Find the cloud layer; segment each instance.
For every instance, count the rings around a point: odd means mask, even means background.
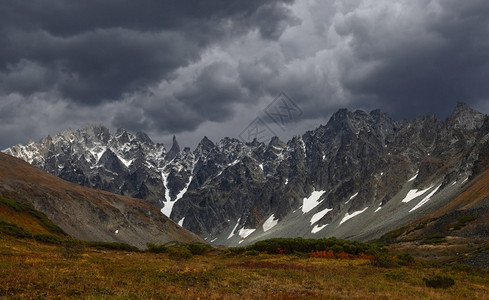
[[[166,140],[169,135],[177,134],[184,140],[183,144],[195,145],[204,134],[215,140],[224,136],[237,136],[247,124],[262,114],[264,108],[282,91],[289,94],[305,113],[284,132],[278,131],[284,138],[323,123],[336,110],[341,107],[368,109],[380,108],[398,118],[412,117],[421,113],[436,113],[443,117],[451,111],[457,101],[463,101],[487,113],[489,89],[485,82],[489,72],[489,2],[482,0],[430,0],[392,1],[388,0],[286,1],[169,1],[132,1],[124,0],[63,2],[56,0],[28,2],[10,0],[0,6],[0,128],[1,148],[58,132],[67,127],[77,128],[89,122],[103,123],[113,128],[120,127],[148,132],[156,140]]]

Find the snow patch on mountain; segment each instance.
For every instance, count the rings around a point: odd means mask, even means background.
[[[189,180],[185,187],[178,193],[176,198],[175,201],[175,202],[182,198],[187,191],[190,184],[192,180],[192,176],[190,176]]]
[[[412,208],[409,212],[411,212],[419,208],[428,202],[431,198],[438,190],[441,186],[442,185],[440,185],[436,188],[420,201],[416,206]]]
[[[357,193],[356,193],[349,198],[345,203],[346,204],[356,197],[359,193],[358,191]]]
[[[123,158],[119,155],[117,155],[118,158],[128,169],[131,164],[132,164],[133,160],[127,160]]]
[[[273,213],[264,223],[263,226],[263,231],[265,232],[271,229],[277,225],[278,223],[278,219],[275,219],[275,217]]]
[[[310,211],[321,203],[321,201],[319,201],[320,197],[326,192],[324,191],[313,191],[311,195],[310,196],[303,199],[303,203],[302,210],[304,214]]]
[[[329,212],[333,210],[334,209],[327,208],[313,215],[310,221],[312,225],[318,221],[322,218]]]
[[[161,173],[162,177],[163,185],[165,189],[165,199],[167,202],[171,201],[170,192],[170,191],[168,187],[168,177],[169,173],[166,173],[162,171]]]
[[[406,203],[407,203],[416,198],[422,195],[432,188],[433,187],[429,187],[429,188],[422,190],[413,189],[409,191],[405,197],[401,202]]]
[[[96,148],[89,149],[89,152],[95,157],[97,164],[98,162],[107,149],[104,146],[103,148],[99,147],[94,147]]]
[[[240,220],[240,217],[237,222],[236,223],[236,224],[233,229],[229,235],[227,239],[228,239],[232,238],[235,234],[234,233],[236,230],[239,224]]]
[[[320,225],[315,225],[311,231],[311,233],[315,234],[316,233],[320,231],[325,228],[325,227],[329,225],[330,224],[326,224],[319,226]]]
[[[352,218],[359,215],[360,214],[364,212],[369,208],[367,207],[362,210],[358,211],[356,211],[350,214],[348,213],[345,214],[344,218],[340,221],[340,225]]]
[[[160,210],[165,216],[170,217],[171,213],[173,209],[173,207],[176,201],[165,201],[164,203],[163,201],[164,207]]]
[[[419,169],[414,176],[407,181],[410,182],[416,179],[419,173]]]
[[[239,236],[244,239],[246,238],[256,230],[257,229],[249,229],[241,228],[239,232]]]

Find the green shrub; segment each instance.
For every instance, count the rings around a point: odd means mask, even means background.
[[[411,254],[407,253],[403,253],[398,255],[397,256],[395,262],[403,266],[413,265],[415,261],[414,257]]]
[[[385,268],[391,268],[396,267],[399,265],[398,264],[389,254],[385,253],[378,253],[374,255],[375,256],[371,259],[371,263],[373,266]]]
[[[424,283],[427,287],[438,288],[447,288],[453,286],[455,283],[454,279],[451,276],[447,275],[436,275],[427,278],[423,278]]]
[[[253,250],[247,250],[249,251],[245,251],[244,254],[244,255],[251,256],[257,256],[261,253],[259,251]]]
[[[35,236],[34,234],[34,239],[39,242],[45,243],[58,245],[60,244],[62,239],[59,237],[54,235],[42,234],[36,234]]]
[[[385,249],[379,245],[374,243],[365,243],[357,241],[349,241],[337,239],[333,237],[331,238],[315,239],[293,238],[278,238],[259,241],[252,245],[246,247],[243,251],[251,250],[255,250],[259,252],[274,253],[286,253],[290,254],[305,253],[310,253],[314,251],[327,251],[331,250],[336,253],[340,253],[345,252],[352,255],[357,255],[360,253],[370,254],[372,255],[376,253],[385,251]]]
[[[380,239],[380,241],[386,242],[388,243],[393,242],[399,237],[405,233],[409,228],[410,227],[406,226],[391,231],[383,235]]]
[[[449,227],[449,230],[458,230],[467,225],[467,223],[468,223],[477,219],[477,217],[470,215],[462,215],[457,219],[457,223],[456,223]]]
[[[140,251],[137,247],[130,245],[126,243],[108,242],[98,241],[89,241],[84,243],[87,245],[95,248],[101,250],[118,250],[123,251],[138,252]]]
[[[344,249],[345,248],[340,245],[336,244],[335,246],[334,244],[331,248],[331,250],[335,253],[340,253],[345,252]]]
[[[224,253],[226,255],[236,255],[243,254],[246,250],[247,252],[246,248],[242,247],[231,247],[227,249],[226,250]]]
[[[406,270],[402,269],[398,268],[400,269],[395,269],[385,273],[384,275],[389,279],[397,281],[402,281],[407,277],[407,273]]]
[[[483,246],[478,248],[474,253],[479,253],[484,252],[489,250],[489,244],[487,244]]]
[[[68,237],[70,238],[63,239],[61,242],[61,253],[63,257],[68,258],[73,258],[77,257],[82,254],[85,248],[85,243],[82,241],[74,238]]]
[[[210,250],[210,247],[211,246],[200,243],[190,243],[186,245],[186,247],[192,254],[193,255],[202,255],[206,253]]]
[[[10,236],[21,238],[31,238],[32,234],[28,231],[21,227],[13,223],[8,222],[0,221],[0,233],[3,233]]]
[[[167,247],[163,245],[156,245],[152,243],[147,243],[147,252],[156,253],[164,253],[168,252],[168,247]]]
[[[174,260],[182,260],[189,259],[192,257],[192,253],[187,248],[181,247],[169,247],[168,250],[169,258],[173,259]]]
[[[22,209],[22,204],[15,200],[10,198],[5,197],[1,195],[0,196],[0,203],[1,203],[17,212],[22,212],[23,208]]]
[[[445,243],[446,241],[446,239],[444,235],[431,235],[433,236],[428,236],[423,239],[422,244],[434,244]]]

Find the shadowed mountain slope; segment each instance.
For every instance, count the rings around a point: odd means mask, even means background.
[[[82,240],[88,240],[126,243],[142,248],[149,242],[160,244],[174,241],[183,243],[190,242],[203,241],[200,238],[184,229],[162,214],[153,206],[147,202],[142,200],[113,194],[80,186],[63,180],[34,167],[19,159],[0,153],[0,193],[3,199],[14,199],[20,203],[28,204],[45,215],[66,233]],[[41,226],[36,226],[40,228],[33,232],[48,233]],[[8,221],[15,222],[15,216],[7,213],[3,216],[12,215]],[[10,208],[0,205],[0,210],[6,211]],[[32,224],[26,227],[32,230],[36,225]],[[20,224],[32,223],[32,219]]]

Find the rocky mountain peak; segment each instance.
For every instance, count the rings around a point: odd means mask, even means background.
[[[254,138],[252,141],[247,143],[248,146],[253,147],[253,148],[258,147],[263,145],[264,144],[257,140],[259,139],[255,138]]]
[[[456,107],[450,116],[447,117],[446,122],[449,127],[453,127],[454,129],[471,130],[477,129],[481,127],[485,119],[485,115],[473,109],[468,106],[463,102],[458,102]]]
[[[115,139],[121,144],[123,144],[130,143],[132,139],[132,135],[131,135],[123,128],[118,128],[116,132]]]
[[[142,132],[137,132],[136,135],[136,139],[141,143],[149,145],[154,145],[154,142],[152,140],[146,133]]]
[[[343,109],[340,109],[332,115],[328,123],[338,123],[343,122],[348,119],[349,116],[351,116],[352,112],[345,108],[341,108]]]
[[[369,115],[373,120],[376,123],[394,123],[394,119],[393,121],[388,114],[379,109],[375,109],[377,110],[372,110]]]
[[[204,137],[200,142],[199,144],[202,145],[203,148],[208,149],[212,149],[215,145],[211,140],[206,137],[208,136],[204,136]]]
[[[70,128],[67,129],[62,131],[56,136],[62,137],[68,140],[71,140],[75,138],[75,132]]]
[[[171,149],[168,152],[166,158],[167,160],[171,160],[175,158],[175,157],[180,151],[180,147],[176,138],[176,136],[173,136],[172,145]]]
[[[117,156],[112,150],[108,149],[102,154],[97,164],[102,165],[108,169],[109,170],[118,173],[122,171],[124,167],[120,160]]]
[[[194,151],[194,155],[197,157],[206,159],[204,158],[211,152],[214,147],[215,149],[215,145],[209,138],[208,140],[207,136],[204,136],[204,137],[199,143]]]
[[[81,131],[86,134],[84,134],[87,139],[87,140],[96,141],[104,143],[108,142],[111,136],[108,128],[101,124],[89,124],[82,130]]]
[[[282,141],[276,136],[275,136],[273,137],[272,137],[269,143],[268,147],[284,148],[287,145]]]
[[[53,138],[48,133],[47,137],[41,139],[40,142],[42,145],[47,146],[51,145],[53,140]],[[32,145],[31,143],[30,145]]]
[[[346,109],[341,109],[334,113],[331,117],[326,125],[327,130],[331,132],[332,134],[336,134],[342,131],[355,131],[354,127],[358,127],[357,123],[364,123],[366,113],[358,110],[354,113]]]

